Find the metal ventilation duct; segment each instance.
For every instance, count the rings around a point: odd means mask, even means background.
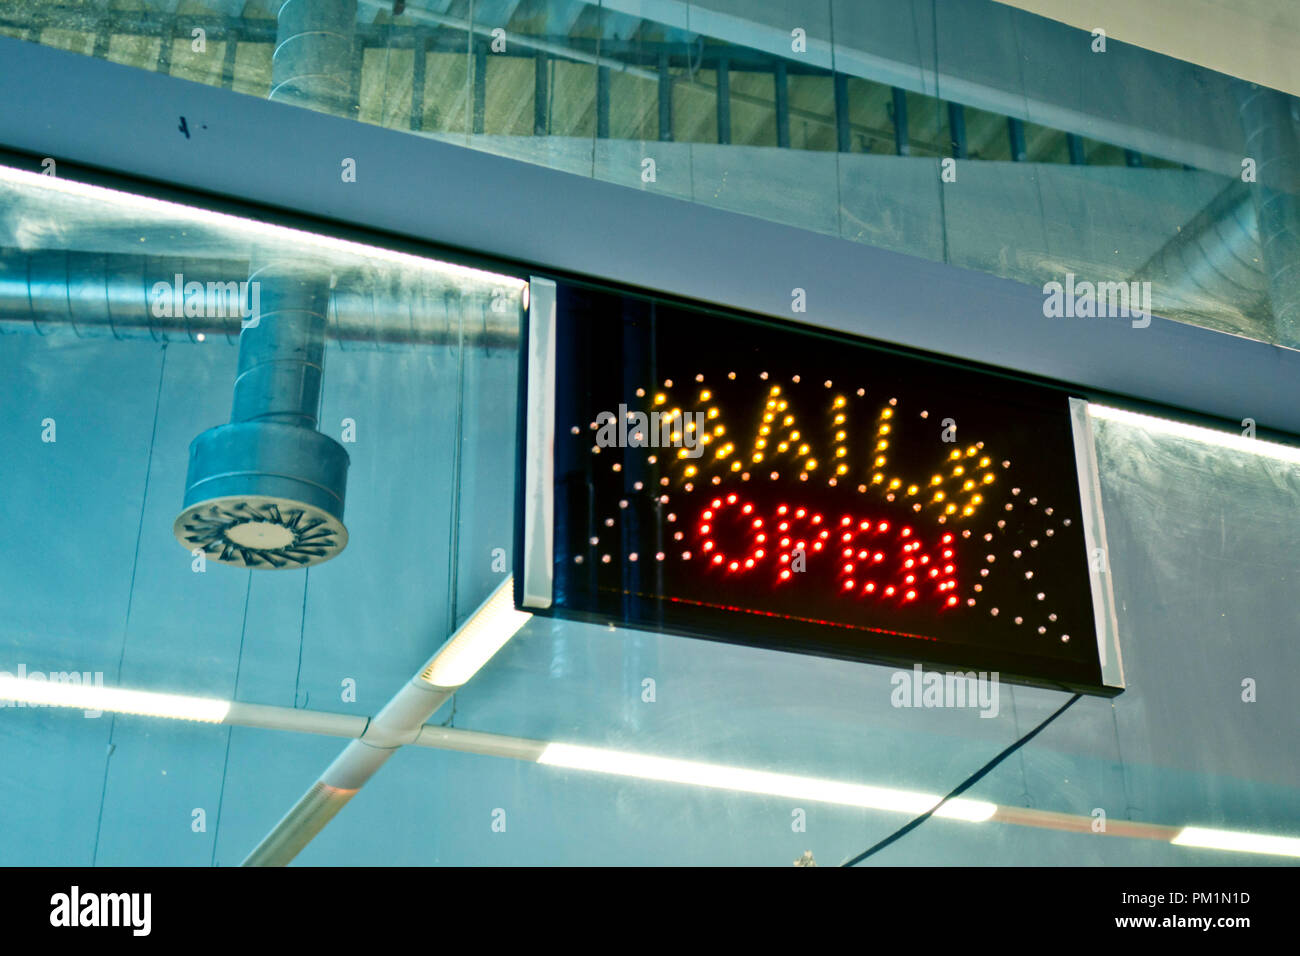
[[[1257,182],[1252,188],[1259,236],[1278,342],[1287,346],[1300,347],[1300,134],[1300,103],[1292,96],[1251,84],[1238,83],[1239,109],[1245,140],[1245,156],[1254,159],[1257,165]]]
[[[353,59],[357,6],[356,0],[284,0],[278,11],[276,47],[273,55],[270,100],[351,117],[357,112],[353,88],[354,65]]]
[[[164,257],[55,250],[24,251],[0,248],[0,332],[171,342],[200,341],[222,337],[233,343],[240,338],[242,318],[238,301],[230,298],[233,277],[250,275],[248,261]],[[339,272],[330,293],[325,335],[343,348],[364,350],[464,344],[469,347],[514,347],[518,344],[519,318],[516,310],[494,310],[490,293],[464,294],[450,287],[418,288],[393,282],[379,282],[370,274]],[[158,309],[154,291],[159,285],[175,288],[179,276],[203,290],[203,307]]]
[[[1227,306],[1248,317],[1269,315],[1268,282],[1261,261],[1254,201],[1248,187],[1242,182],[1232,182],[1134,274],[1134,279],[1156,282],[1160,298],[1156,309],[1171,315],[1220,318]]]
[[[323,375],[328,276],[316,275],[308,264],[271,258],[254,271],[249,281],[261,298],[261,310],[241,333],[239,361],[230,423],[207,430],[192,442],[183,511],[173,524],[176,537],[188,549],[201,549],[216,561],[251,568],[294,568],[315,565],[339,554],[349,538],[342,521],[349,459],[341,445],[316,430]]]
[[[250,301],[257,304],[256,312],[242,330],[231,423],[207,430],[191,443],[183,510],[174,523],[173,532],[185,548],[201,549],[217,561],[252,568],[294,568],[314,565],[338,555],[346,546],[349,536],[343,523],[348,457],[342,446],[316,429],[322,385],[330,282],[328,273],[275,251],[256,256],[247,280]],[[270,99],[346,114],[351,113],[351,71],[356,12],[356,0],[286,0],[279,10]]]
[[[1134,278],[1160,281],[1161,307],[1169,314],[1185,313],[1194,316],[1219,316],[1226,303],[1244,315],[1268,317],[1274,342],[1294,348],[1300,347],[1300,135],[1300,105],[1294,97],[1238,80],[1235,87],[1243,136],[1243,159],[1254,162],[1254,179],[1231,179],[1228,186],[1135,274]]]

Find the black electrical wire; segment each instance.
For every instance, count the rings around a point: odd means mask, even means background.
[[[923,823],[948,801],[960,795],[973,786],[1002,762],[1006,758],[1032,739],[1082,697],[1077,692],[1069,700],[1032,730],[1007,747],[945,796],[928,810],[870,848],[847,860],[841,866],[851,867],[901,838]]]

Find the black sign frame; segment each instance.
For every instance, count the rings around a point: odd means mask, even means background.
[[[1107,575],[1094,556],[1105,552],[1086,411],[1068,388],[863,338],[747,314],[578,283],[534,280],[521,357],[518,491],[515,560],[516,606],[537,614],[875,664],[997,674],[1009,682],[1111,696],[1124,690]],[[707,457],[650,413],[660,410],[712,430],[709,408],[741,425],[716,437],[745,470],[686,475],[687,464]],[[826,584],[830,544],[836,545],[835,597],[853,599],[851,606],[805,589],[794,602],[756,585],[758,564],[776,574],[801,544],[804,578],[786,574],[787,582]],[[759,423],[776,411],[769,428],[807,421],[809,453],[787,441],[779,477],[767,484],[758,475]],[[763,547],[750,523],[760,518],[775,536]],[[824,420],[807,414],[811,393],[825,399]],[[839,484],[818,474],[850,463]],[[815,462],[796,484],[793,466]],[[836,400],[850,421],[836,427]],[[863,409],[871,411],[869,437],[863,430]],[[860,358],[872,367],[854,377]],[[869,461],[858,449],[870,440]]]

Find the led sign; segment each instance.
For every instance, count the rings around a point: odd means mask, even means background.
[[[1005,679],[1112,695],[1122,688],[1103,674],[1098,625],[1067,392],[827,333],[570,285],[559,285],[531,309],[521,452],[524,475],[516,577],[522,605],[541,613],[855,660],[999,671]]]

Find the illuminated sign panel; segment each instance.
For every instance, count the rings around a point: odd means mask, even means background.
[[[855,660],[993,671],[1010,680],[1110,694],[1121,689],[1103,682],[1068,393],[823,332],[561,284],[546,315],[532,311],[523,458],[536,502],[520,534],[521,604],[542,613]],[[537,560],[550,547],[543,574]]]

